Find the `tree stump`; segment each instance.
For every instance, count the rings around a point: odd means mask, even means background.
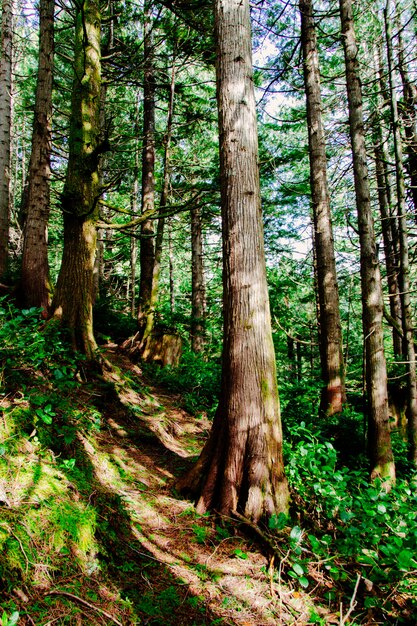
[[[171,333],[167,333],[155,331],[148,338],[140,351],[141,357],[145,362],[154,362],[164,366],[169,365],[173,367],[178,367],[182,352],[182,340],[179,334]]]

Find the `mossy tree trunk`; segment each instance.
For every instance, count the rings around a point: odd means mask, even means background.
[[[47,233],[50,208],[50,180],[51,176],[50,161],[52,145],[52,92],[54,41],[54,18],[55,0],[41,0],[39,7],[40,24],[39,29],[39,56],[32,142],[27,189],[23,211],[25,219],[20,291],[22,303],[28,307],[42,307],[46,318],[51,301],[51,286],[49,272],[47,241]]]
[[[12,35],[13,9],[12,0],[2,0],[0,70],[0,278],[4,275],[7,269],[8,261],[9,225],[10,215],[10,170],[11,136],[12,98],[12,49],[13,39]]]
[[[92,312],[94,290],[93,275],[96,249],[97,223],[99,212],[100,184],[99,179],[99,158],[105,147],[100,142],[100,97],[101,75],[100,39],[101,17],[98,0],[85,0],[76,5],[76,17],[74,69],[75,73],[72,92],[69,145],[69,158],[66,178],[61,200],[64,220],[64,246],[62,264],[52,304],[52,312],[70,331],[74,348],[86,354],[87,358],[94,360],[97,346],[94,338]]]
[[[380,478],[385,481],[388,490],[395,481],[395,470],[390,437],[387,386],[387,378],[382,321],[383,313],[383,301],[380,271],[377,253],[370,196],[362,102],[362,91],[359,70],[358,51],[354,26],[351,0],[339,0],[344,52],[349,115],[349,123],[353,162],[354,178],[360,245],[360,261],[364,339],[365,345],[365,361],[368,408],[368,441],[371,469],[371,478]]]
[[[301,17],[301,36],[304,65],[304,79],[306,94],[310,166],[310,179],[313,215],[315,255],[317,275],[319,335],[322,377],[324,385],[321,397],[321,411],[328,415],[340,413],[346,400],[339,301],[329,192],[328,192],[326,146],[322,117],[322,108],[319,64],[315,26],[313,12],[313,4],[311,0],[300,0],[299,6]]]
[[[266,275],[259,179],[257,125],[252,70],[251,30],[248,0],[215,0],[215,37],[217,48],[217,86],[219,122],[223,244],[224,330],[221,394],[211,433],[199,459],[191,471],[178,482],[179,490],[196,495],[198,512],[210,509],[228,515],[239,509],[253,521],[288,509],[288,489],[283,466],[281,424]]]

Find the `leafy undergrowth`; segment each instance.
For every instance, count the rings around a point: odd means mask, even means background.
[[[293,489],[294,519],[281,517],[270,519],[269,529],[252,529],[235,521],[196,515],[193,505],[177,497],[172,488],[173,481],[195,458],[211,424],[202,416],[197,420],[182,409],[180,396],[160,390],[144,380],[141,370],[119,354],[115,346],[107,345],[106,354],[114,368],[99,378],[67,350],[65,339],[55,325],[39,323],[37,310],[18,312],[4,305],[0,313],[0,357],[2,386],[0,428],[0,599],[2,626],[61,624],[239,625],[300,624],[416,624],[416,555],[415,487],[404,479],[390,496],[367,484],[361,471],[350,472],[337,466],[336,450],[303,427],[293,428],[287,444],[287,469]]]

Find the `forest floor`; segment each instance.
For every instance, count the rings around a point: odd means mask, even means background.
[[[9,465],[8,472],[14,479],[0,483],[0,514],[0,552],[2,531],[9,531],[9,545],[14,541],[15,559],[27,573],[16,575],[16,581],[0,581],[0,605],[4,610],[2,626],[12,626],[16,623],[47,626],[66,624],[80,625],[131,624],[186,626],[215,625],[262,626],[342,623],[339,617],[314,603],[314,591],[308,594],[281,584],[278,567],[257,540],[240,531],[235,521],[221,520],[212,515],[197,516],[192,503],[178,497],[173,488],[174,480],[195,460],[211,426],[205,417],[198,419],[182,410],[180,396],[168,395],[145,379],[140,368],[119,352],[116,345],[105,346],[105,354],[113,366],[98,384],[77,388],[77,402],[80,407],[94,404],[100,416],[101,428],[88,432],[79,431],[68,451],[74,461],[60,461],[54,450],[51,459],[60,469],[59,481],[73,502],[83,506],[84,516],[93,508],[95,512],[94,530],[77,520],[77,531],[71,530],[71,515],[66,504],[57,504],[64,495],[57,486],[41,486],[46,474],[55,470],[39,459],[37,446],[28,439],[18,450],[23,453],[16,465]],[[41,512],[37,524],[45,524],[42,534],[32,524],[35,513],[25,514],[25,507],[33,505],[55,515],[64,531],[46,525],[45,513]],[[60,536],[64,532],[77,539],[68,550]],[[3,402],[3,408],[10,409],[10,395]],[[29,482],[26,473],[33,464],[34,469]],[[13,551],[11,546],[7,558],[12,559]],[[43,553],[44,562],[34,555]]]
[[[274,582],[272,555],[262,552],[259,542],[236,530],[236,521],[220,520],[213,515],[198,516],[192,503],[177,496],[173,487],[175,478],[181,475],[197,457],[210,429],[210,422],[204,418],[197,419],[181,408],[181,397],[170,394],[144,380],[141,369],[118,351],[116,346],[108,345],[106,351],[108,359],[124,372],[140,382],[140,392],[126,385],[115,371],[105,374],[118,393],[111,398],[106,397],[101,410],[106,426],[95,439],[95,448],[84,442],[100,487],[120,498],[124,508],[124,532],[117,538],[124,567],[114,573],[122,594],[130,599],[144,624],[200,625],[229,624],[252,626],[311,623],[312,602],[309,596]],[[338,617],[327,613],[325,623],[339,623]],[[127,565],[130,561],[133,571],[130,577]]]

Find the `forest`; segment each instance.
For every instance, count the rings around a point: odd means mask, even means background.
[[[190,0],[1,0],[0,98],[0,626],[105,625],[229,626],[417,624],[417,295],[417,0]]]

